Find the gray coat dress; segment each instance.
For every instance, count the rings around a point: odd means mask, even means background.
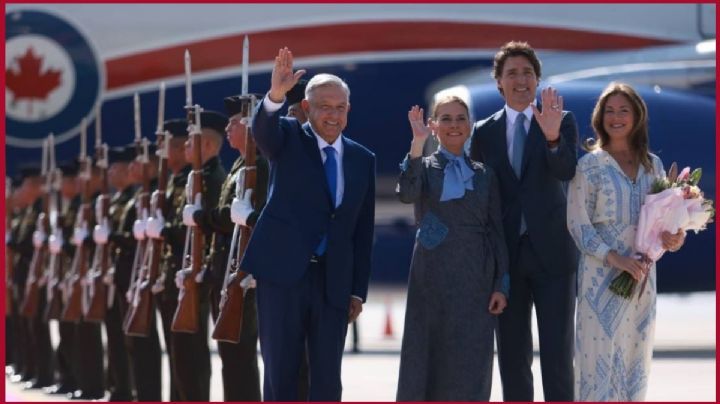
[[[490,397],[492,374],[494,330],[497,318],[488,311],[491,294],[497,290],[508,296],[509,280],[507,273],[508,260],[504,238],[497,180],[491,168],[480,163],[466,160],[474,172],[472,191],[466,190],[463,198],[440,202],[447,159],[437,151],[430,157],[407,159],[400,165],[402,170],[397,188],[398,196],[403,203],[415,203],[415,214],[418,230],[411,264],[397,397],[397,401],[487,401]]]

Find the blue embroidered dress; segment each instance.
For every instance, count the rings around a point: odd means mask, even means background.
[[[473,184],[449,186],[445,172],[449,159],[439,151],[428,157],[407,159],[402,163],[397,192],[402,203],[415,203],[415,216],[418,228],[410,272],[397,397],[398,401],[489,401],[492,376],[494,332],[497,317],[488,312],[491,293],[498,291],[508,294],[509,280],[507,273],[508,260],[503,233],[499,191],[496,177],[490,167],[470,160],[465,156],[461,164],[467,164],[474,173],[468,180]],[[452,199],[444,200],[446,186],[454,189]]]
[[[581,253],[578,274],[578,295],[576,325],[575,364],[575,401],[642,401],[646,393],[654,337],[656,297],[656,270],[652,267],[643,296],[638,299],[639,285],[629,300],[623,299],[609,290],[610,282],[622,272],[606,265],[604,258],[612,248],[625,257],[632,254],[641,205],[655,178],[664,175],[662,163],[656,155],[650,155],[654,172],[647,172],[641,164],[634,182],[625,174],[611,155],[602,149],[587,154],[579,160],[575,178],[569,183],[567,217],[569,230]]]

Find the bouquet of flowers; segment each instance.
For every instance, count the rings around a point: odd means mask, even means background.
[[[667,177],[659,178],[654,181],[641,209],[635,241],[636,258],[641,260],[648,265],[659,260],[665,251],[662,245],[661,235],[664,230],[674,234],[680,229],[687,231],[692,230],[696,233],[705,229],[707,224],[711,222],[714,216],[713,200],[704,198],[698,184],[702,175],[702,170],[698,168],[691,172],[689,167],[684,168],[678,175],[676,163],[673,163],[668,171]],[[623,272],[611,282],[610,290],[624,298],[629,299],[637,283],[628,272]],[[639,295],[642,295],[647,279],[645,276]]]

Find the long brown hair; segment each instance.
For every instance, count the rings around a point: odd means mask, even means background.
[[[603,123],[605,107],[609,98],[615,95],[622,95],[627,99],[633,109],[634,117],[633,127],[629,137],[629,143],[632,152],[638,160],[648,172],[654,171],[649,154],[648,115],[646,104],[634,88],[627,84],[618,82],[612,82],[602,92],[593,110],[591,122],[596,137],[585,140],[584,147],[587,151],[593,151],[603,148],[610,143],[610,135],[605,131]]]

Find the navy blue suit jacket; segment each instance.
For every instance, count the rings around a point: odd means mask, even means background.
[[[516,176],[508,157],[508,150],[506,130],[506,113],[504,108],[486,119],[476,123],[473,129],[470,155],[472,159],[484,162],[493,168],[498,178],[502,201],[503,222],[509,257],[517,257],[520,223],[520,211],[524,213],[528,234],[546,272],[550,274],[570,273],[577,270],[578,252],[567,228],[566,209],[566,182],[574,178],[577,161],[577,148],[578,130],[576,121],[572,112],[563,111],[560,133],[560,142],[557,150],[553,152],[548,148],[545,138],[536,120],[532,118],[524,151],[520,179]]]
[[[343,153],[344,193],[341,206],[333,207],[317,141],[308,123],[302,126],[296,119],[280,117],[279,111],[269,115],[265,110],[263,104],[259,102],[252,124],[252,132],[258,148],[270,163],[270,185],[267,202],[254,229],[240,267],[258,279],[289,285],[300,280],[308,267],[310,259],[324,235],[328,236],[326,259],[326,295],[330,304],[341,309],[347,309],[352,294],[366,300],[369,279],[374,226],[375,192],[375,155],[363,146],[343,136]]]

